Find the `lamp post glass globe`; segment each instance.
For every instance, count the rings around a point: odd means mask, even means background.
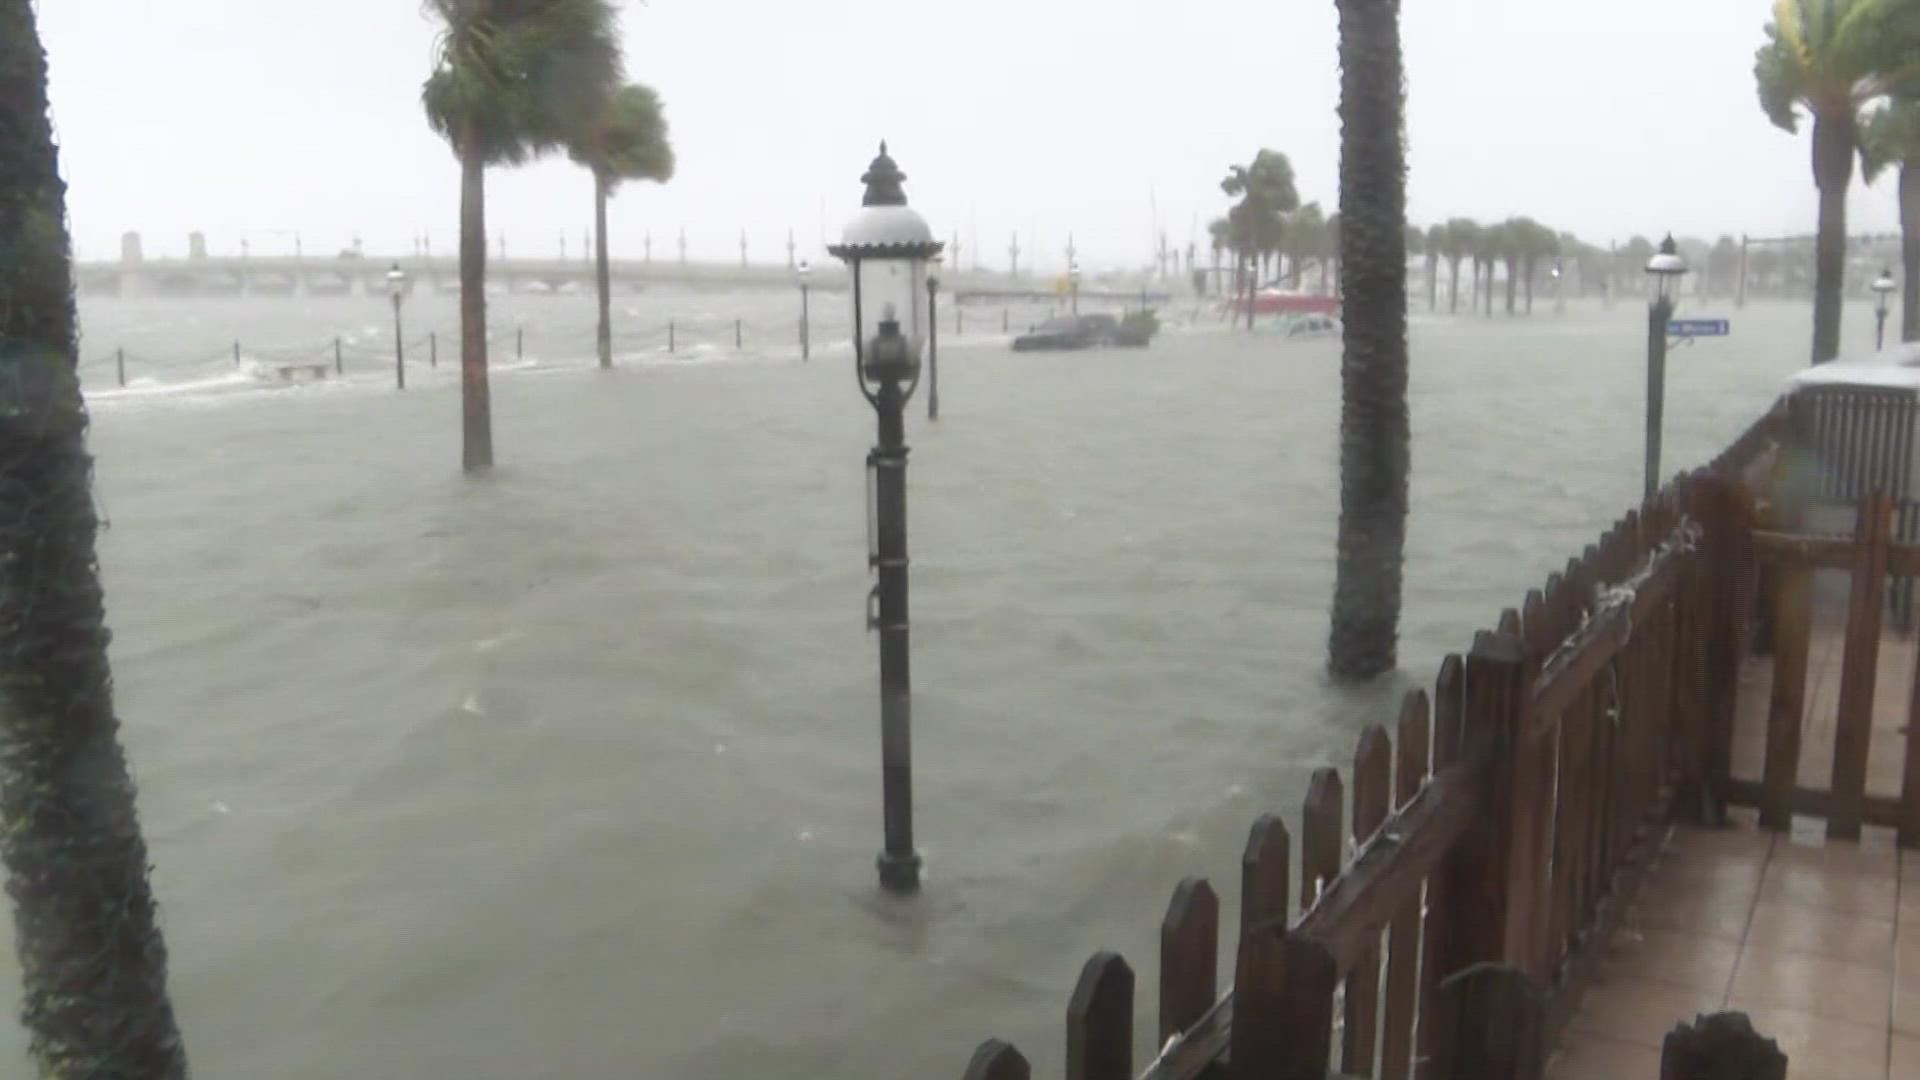
[[[862,179],[867,186],[861,210],[844,227],[841,243],[828,250],[848,264],[852,279],[853,327],[859,371],[864,379],[878,383],[890,380],[911,381],[917,374],[928,328],[926,281],[929,261],[943,250],[924,218],[907,205],[902,185],[905,178],[883,144]]]
[[[395,263],[386,274],[390,295],[395,303],[399,303],[405,294],[408,279],[408,275]]]
[[[1883,269],[1882,274],[1872,282],[1871,288],[1876,295],[1876,314],[1884,314],[1888,312],[1890,303],[1890,296],[1898,287],[1890,269]]]
[[[1662,242],[1657,252],[1649,261],[1645,269],[1647,274],[1655,281],[1657,299],[1670,301],[1677,287],[1678,279],[1689,271],[1684,259],[1678,254],[1676,245],[1670,233]]]

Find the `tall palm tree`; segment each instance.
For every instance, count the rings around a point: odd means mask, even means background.
[[[430,127],[448,141],[461,165],[460,240],[463,468],[471,474],[493,466],[486,339],[484,170],[490,165],[514,165],[560,147],[588,116],[596,115],[619,81],[622,67],[615,14],[609,0],[424,0],[426,9],[442,21],[434,67],[423,87],[422,100]]]
[[[1397,663],[1397,633],[1401,604],[1410,458],[1405,230],[1406,218],[1406,166],[1403,140],[1403,75],[1397,0],[1337,0],[1341,78],[1340,237],[1342,292],[1344,298],[1341,435],[1341,507],[1329,646],[1329,672],[1338,680],[1360,680],[1393,670]]]
[[[0,850],[15,908],[15,944],[23,981],[23,1015],[36,1072],[43,1077],[133,1077],[184,1080],[188,1064],[167,990],[166,960],[128,765],[118,739],[96,555],[96,519],[77,365],[77,333],[63,182],[48,114],[46,63],[30,0],[0,0],[0,291],[0,585],[0,816]]]
[[[1901,341],[1920,341],[1920,98],[1903,98],[1872,114],[1866,125],[1863,142],[1863,172],[1870,183],[1886,168],[1898,168],[1898,199],[1902,238],[1902,306]]]
[[[1428,228],[1423,239],[1423,245],[1426,263],[1426,275],[1428,292],[1429,312],[1437,311],[1439,265],[1447,245],[1447,232],[1445,224],[1434,224]]]
[[[1476,275],[1476,289],[1483,300],[1485,313],[1490,319],[1494,313],[1495,273],[1500,256],[1505,247],[1505,224],[1490,224],[1480,228],[1476,236],[1474,256],[1477,268],[1484,268],[1485,285],[1483,290]]]
[[[1533,309],[1533,292],[1536,275],[1541,261],[1555,257],[1561,249],[1558,234],[1528,216],[1515,219],[1515,236],[1514,245],[1519,254],[1524,285],[1525,312],[1531,316]]]
[[[1232,227],[1239,256],[1237,265],[1245,268],[1245,291],[1248,329],[1252,329],[1254,321],[1253,303],[1260,253],[1277,249],[1284,240],[1285,215],[1300,207],[1292,167],[1285,153],[1262,148],[1249,166],[1232,166],[1220,185],[1224,194],[1241,198],[1229,211],[1228,219]]]
[[[1453,218],[1446,222],[1443,252],[1449,263],[1450,277],[1450,313],[1457,313],[1459,295],[1458,288],[1458,279],[1462,260],[1473,254],[1477,246],[1479,226],[1468,218]],[[1478,265],[1476,260],[1475,273],[1477,277]]]
[[[618,89],[568,142],[569,157],[590,171],[594,181],[595,248],[598,313],[597,339],[600,367],[611,368],[610,278],[607,233],[607,201],[623,180],[647,180],[662,184],[671,179],[676,166],[659,97],[651,88],[636,83]]]
[[[1782,130],[1796,132],[1802,108],[1813,118],[1812,169],[1819,194],[1812,362],[1830,361],[1839,351],[1846,235],[1846,194],[1851,182],[1862,107],[1897,88],[1920,80],[1920,39],[1913,35],[1920,16],[1911,0],[1776,0],[1773,18],[1766,26],[1767,42],[1756,52],[1755,73],[1762,110]]]

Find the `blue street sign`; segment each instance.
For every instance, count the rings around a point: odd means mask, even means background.
[[[1668,322],[1668,334],[1678,337],[1694,337],[1727,336],[1730,332],[1730,321],[1723,319],[1675,319]]]

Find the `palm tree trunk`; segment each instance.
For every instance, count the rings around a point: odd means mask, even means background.
[[[463,468],[468,474],[490,470],[494,461],[491,433],[487,338],[486,333],[485,265],[486,261],[484,163],[475,144],[478,139],[470,138],[462,140],[461,158],[460,249],[462,402],[463,408]]]
[[[1401,602],[1410,459],[1405,238],[1405,157],[1401,140],[1403,83],[1397,0],[1338,0],[1342,143],[1340,177],[1342,293],[1347,312],[1343,336],[1341,438],[1341,507],[1329,649],[1329,673],[1338,680],[1360,680],[1393,670],[1397,664],[1397,631]]]
[[[1453,257],[1450,261],[1450,314],[1457,314],[1459,294],[1458,289],[1458,282],[1461,259]]]
[[[1813,134],[1814,174],[1819,193],[1819,211],[1816,244],[1816,271],[1812,362],[1819,364],[1835,358],[1839,354],[1846,238],[1846,194],[1852,178],[1853,158],[1857,141],[1854,118],[1850,106],[1840,113],[1815,115]]]
[[[1902,342],[1920,341],[1920,165],[1904,165],[1901,170],[1898,191],[1902,238]]]
[[[1426,259],[1429,308],[1429,313],[1437,311],[1439,256],[1431,252]]]
[[[1530,258],[1524,265],[1524,312],[1530,316],[1533,312],[1533,294],[1534,276],[1536,269],[1536,263]]]
[[[15,904],[15,944],[23,985],[22,1016],[36,1073],[46,1077],[135,1077],[180,1080],[188,1074],[185,1053],[167,991],[166,960],[128,766],[118,738],[96,554],[97,524],[85,436],[87,421],[77,375],[77,337],[64,192],[47,112],[47,68],[30,0],[0,0],[0,233],[10,250],[0,267],[0,528],[0,738],[0,851]]]
[[[1510,316],[1514,315],[1516,310],[1516,291],[1519,277],[1518,262],[1509,258],[1506,262],[1508,272],[1505,284],[1505,312]]]
[[[598,309],[597,341],[600,366],[604,369],[612,367],[610,306],[610,273],[607,234],[607,206],[608,196],[606,179],[599,171],[594,170],[595,205],[595,248]]]

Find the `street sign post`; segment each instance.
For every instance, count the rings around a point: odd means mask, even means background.
[[[1730,332],[1730,320],[1722,319],[1675,319],[1668,322],[1667,331],[1672,336],[1682,338],[1727,336]]]

